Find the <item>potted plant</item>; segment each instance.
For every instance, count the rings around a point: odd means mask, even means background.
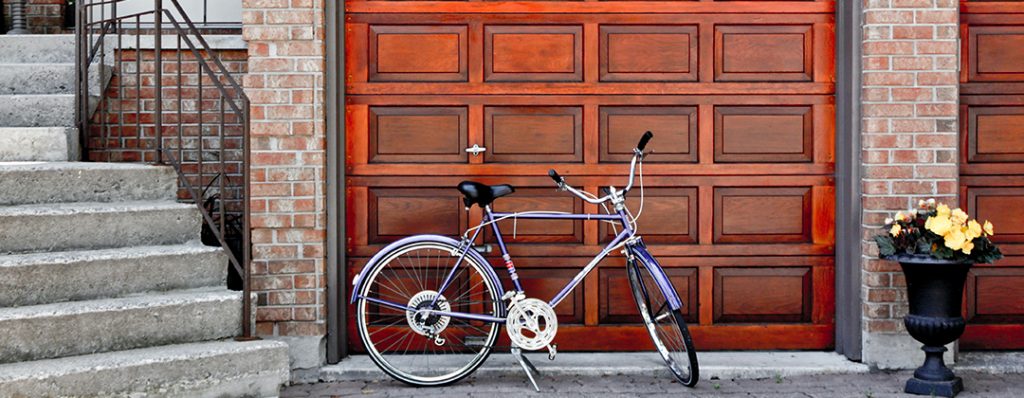
[[[906,382],[905,392],[914,394],[953,397],[963,389],[962,380],[946,367],[943,358],[946,345],[956,340],[963,333],[966,323],[961,314],[962,295],[967,274],[972,264],[993,262],[1003,257],[1000,251],[989,239],[994,233],[992,224],[987,220],[982,223],[972,219],[960,208],[952,209],[931,199],[919,201],[918,209],[897,213],[894,218],[885,220],[884,233],[875,236],[881,258],[899,262],[906,278],[909,306],[909,313],[904,319],[905,327],[913,338],[922,343],[926,357],[923,365],[915,370],[914,376]]]

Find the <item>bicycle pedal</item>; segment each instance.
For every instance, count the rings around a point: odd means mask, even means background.
[[[548,358],[550,361],[554,361],[557,354],[557,344],[549,344],[548,347]]]

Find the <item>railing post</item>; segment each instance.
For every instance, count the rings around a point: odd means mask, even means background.
[[[243,179],[243,229],[242,233],[243,243],[242,249],[243,253],[242,267],[243,291],[243,339],[255,339],[255,334],[252,325],[253,316],[251,298],[251,215],[250,194],[251,186],[250,137],[249,132],[251,120],[249,100],[242,100],[243,136],[243,163],[242,167]]]
[[[163,151],[162,128],[163,124],[162,83],[162,38],[163,28],[162,24],[163,10],[163,0],[154,0],[154,5],[155,9],[154,16],[154,79],[155,91],[154,122],[156,145],[155,163],[159,164],[163,164]]]
[[[84,160],[88,159],[88,102],[88,56],[88,45],[86,29],[86,4],[87,0],[80,0],[75,2],[75,26],[76,48],[75,56],[76,62],[76,69],[75,90],[76,96],[75,109],[76,125],[79,130],[79,157]]]
[[[15,0],[11,5],[11,16],[12,20],[11,29],[6,33],[10,35],[23,34],[29,34],[30,32],[27,28],[27,18],[25,10],[25,0]]]

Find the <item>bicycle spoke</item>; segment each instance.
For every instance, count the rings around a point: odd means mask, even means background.
[[[430,314],[408,318],[408,312],[371,303],[364,299],[359,302],[359,330],[370,353],[386,372],[401,380],[415,383],[440,383],[447,380],[460,378],[475,369],[490,352],[501,328],[498,324]],[[454,269],[450,254],[453,248],[429,244],[411,244],[408,249],[396,249],[396,254],[385,257],[365,281],[371,288],[372,295],[381,299],[432,311],[448,311],[492,315],[499,295],[486,272],[488,264],[477,264],[472,257],[464,257],[458,268]],[[438,292],[450,273],[451,277],[449,285],[436,302],[430,300],[430,296],[421,296],[426,292]],[[441,367],[437,358],[442,355],[456,355],[456,362],[447,359]],[[466,345],[467,338],[475,343],[480,338],[480,344]]]

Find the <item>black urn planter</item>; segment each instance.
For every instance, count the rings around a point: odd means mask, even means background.
[[[947,261],[933,258],[929,256],[903,256],[891,256],[889,260],[899,262],[906,278],[909,306],[909,313],[904,319],[906,329],[913,338],[922,343],[926,357],[923,365],[915,370],[913,378],[908,380],[905,387],[905,393],[934,396],[953,397],[963,389],[962,379],[956,376],[944,363],[943,354],[947,350],[944,346],[959,338],[964,331],[966,322],[961,315],[962,296],[967,274],[973,264]]]

